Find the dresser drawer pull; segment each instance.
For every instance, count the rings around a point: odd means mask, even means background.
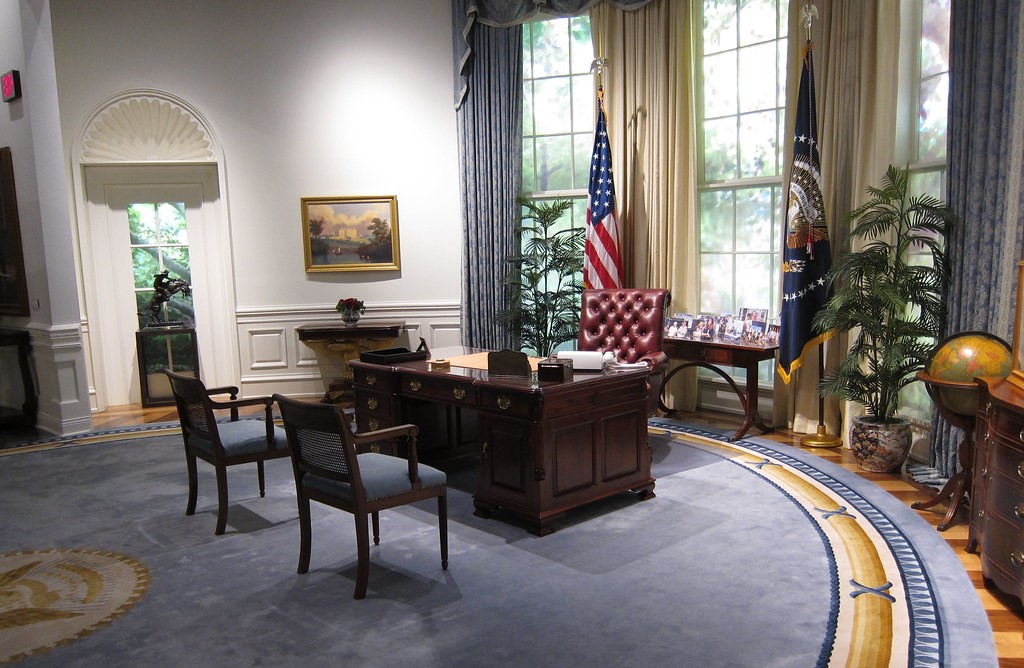
[[[417,392],[421,389],[422,385],[421,381],[417,380],[418,379],[414,379],[410,381],[410,388],[413,392]]]
[[[1020,463],[1016,468],[1017,473],[1020,477],[1024,478],[1024,463]]]
[[[987,479],[988,475],[988,471],[987,467],[986,467],[981,470],[981,476],[983,479]]]
[[[370,410],[375,410],[378,406],[378,400],[374,397],[370,397],[367,401],[367,405]]]
[[[365,382],[371,386],[375,385],[377,381],[376,376],[373,372],[366,375]]]
[[[461,400],[465,398],[466,392],[464,388],[460,387],[455,387],[457,388],[453,388],[453,395],[456,399]]]
[[[511,401],[510,396],[501,394],[497,398],[497,404],[499,408],[503,410],[507,410],[511,405]]]
[[[1024,553],[1018,551],[1014,551],[1010,556],[1012,563],[1019,568],[1024,566]]]
[[[1023,444],[1024,442],[1024,429],[1023,429],[1019,432],[1018,436],[1019,442],[1020,440]]]
[[[986,517],[986,513],[984,509],[979,509],[978,514],[978,519],[982,519]]]
[[[370,431],[375,431],[379,429],[380,425],[378,420],[372,417],[368,422],[368,426]]]
[[[1014,514],[1020,519],[1024,519],[1024,501],[1018,502],[1014,508]]]

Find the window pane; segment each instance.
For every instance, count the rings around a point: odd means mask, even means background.
[[[553,190],[563,190],[572,188],[572,180],[571,157],[572,145],[569,136],[559,136],[555,137],[540,137],[536,139],[537,153],[537,177],[538,191],[543,192]]]
[[[156,216],[156,208],[154,204],[148,203],[128,204],[128,212],[129,228],[133,244],[154,244],[158,243]]]
[[[705,0],[703,8],[703,50],[705,54],[713,53],[726,49],[735,48],[737,43],[736,0]]]
[[[741,232],[736,235],[736,251],[764,250],[772,248],[772,227],[773,223],[772,206],[772,188],[740,189],[736,194],[736,227]],[[766,301],[764,306],[769,305]],[[759,282],[764,283],[763,279]]]
[[[734,275],[733,254],[709,254],[702,256],[701,264],[701,283],[700,312],[716,314],[728,310],[734,302],[733,295],[733,279]]]
[[[589,188],[589,181],[591,158],[591,152],[593,148],[593,133],[587,134],[580,133],[575,135],[573,139],[575,147],[575,179],[572,188],[583,189]]]
[[[164,269],[169,269],[169,278],[178,278],[187,282],[191,283],[189,249],[185,246],[172,246],[162,248],[162,253]]]
[[[582,130],[593,124],[596,112],[596,99],[593,76],[589,75],[576,76],[572,77],[572,88],[573,102],[572,121],[573,129],[577,131]]]
[[[948,72],[949,68],[948,60],[950,0],[923,0],[922,7],[921,70],[922,77],[926,77],[943,72]]]
[[[157,208],[160,230],[160,241],[164,244],[188,244],[186,219],[184,213],[184,203],[160,203]]]
[[[739,45],[746,45],[774,39],[776,30],[777,18],[774,0],[741,0],[739,18]]]
[[[141,248],[137,247],[132,249],[133,268],[134,280],[134,287],[139,288],[152,287],[155,273],[156,274],[160,271],[155,248]]]
[[[572,50],[571,69],[572,73],[589,73],[594,56],[592,45],[590,19],[588,14],[570,19],[571,43]]]
[[[740,173],[742,177],[773,176],[779,174],[776,165],[777,150],[776,133],[777,123],[775,111],[742,115],[740,122]]]
[[[523,154],[522,175],[521,173],[522,187],[523,192],[536,192],[538,189],[536,185],[535,169],[536,167],[534,158],[535,154],[534,142],[532,138],[524,137],[522,146]]]
[[[703,70],[704,117],[711,118],[736,114],[738,109],[736,83],[737,69],[735,52],[730,51],[722,54],[705,58]]]
[[[569,55],[568,28],[568,19],[557,19],[548,21],[534,23],[532,32],[533,42],[534,71],[532,76],[539,77],[569,74],[571,69]]]
[[[705,147],[704,158],[705,167],[704,180],[710,182],[737,178],[737,144],[735,119],[731,117],[723,120],[707,121],[703,124],[705,129],[704,136]]]
[[[920,106],[918,118],[918,159],[943,159],[946,154],[947,107],[948,99],[948,74],[943,74],[922,81],[920,89]]]
[[[770,282],[765,280],[771,269],[771,259],[769,254],[761,253],[757,254],[736,254],[736,300],[734,308],[742,307],[767,308],[772,302],[770,288]]]
[[[522,48],[523,58],[522,56],[523,73],[524,79],[533,79],[532,54],[532,30],[536,24],[532,23],[527,23],[523,25],[523,33],[522,37],[523,41]]]
[[[522,105],[523,113],[523,132],[524,136],[531,136],[536,134],[534,123],[534,112],[533,85],[533,81],[524,81],[524,88]]]
[[[536,107],[535,124],[537,134],[567,133],[572,131],[571,114],[571,105],[567,104],[569,97],[569,80],[565,78],[539,80],[534,82],[534,103]]]
[[[741,81],[739,107],[740,112],[758,111],[777,107],[778,87],[776,81],[776,44],[772,42],[765,44],[744,48],[739,51],[740,81]]]
[[[733,247],[733,239],[732,235],[734,216],[734,192],[730,190],[704,192],[700,194],[700,246],[701,252],[714,251],[731,251]]]

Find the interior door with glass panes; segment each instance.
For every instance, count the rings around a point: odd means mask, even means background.
[[[166,166],[157,171],[110,167],[87,169],[86,182],[89,204],[89,242],[83,254],[83,269],[86,274],[86,307],[97,407],[140,403],[142,399],[141,379],[159,374],[159,369],[142,369],[147,373],[140,375],[139,359],[135,332],[159,327],[195,327],[201,370],[195,370],[209,384],[231,384],[233,376],[231,362],[236,357],[231,318],[234,309],[230,299],[231,276],[227,237],[217,213],[218,187],[215,168],[188,167],[178,170]],[[172,368],[188,372],[190,352],[171,348],[153,359],[165,358]],[[160,183],[135,183],[131,181],[164,181]]]

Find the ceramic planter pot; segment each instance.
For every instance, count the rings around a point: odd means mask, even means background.
[[[853,419],[850,436],[851,449],[860,468],[872,472],[894,472],[900,469],[908,455],[912,440],[911,426],[908,420],[890,424],[880,424],[871,422],[869,416],[858,416]]]

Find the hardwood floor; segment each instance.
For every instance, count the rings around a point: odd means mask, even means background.
[[[991,622],[1000,666],[1004,668],[1024,668],[1024,608],[1016,598],[985,587],[978,555],[964,552],[968,536],[965,512],[953,525],[941,534],[957,555],[973,583]],[[874,482],[907,505],[930,498],[932,494],[897,474],[880,474],[861,471],[857,466],[851,453],[845,448],[805,448],[799,444],[801,435],[783,429],[764,436],[773,441],[806,450]],[[137,406],[115,407],[93,417],[94,428],[103,429],[165,421],[176,421],[177,417],[174,407],[143,409]],[[679,414],[680,419],[734,430],[740,423],[739,416],[703,413]],[[942,519],[946,510],[943,505],[930,510],[916,512],[935,527]]]

